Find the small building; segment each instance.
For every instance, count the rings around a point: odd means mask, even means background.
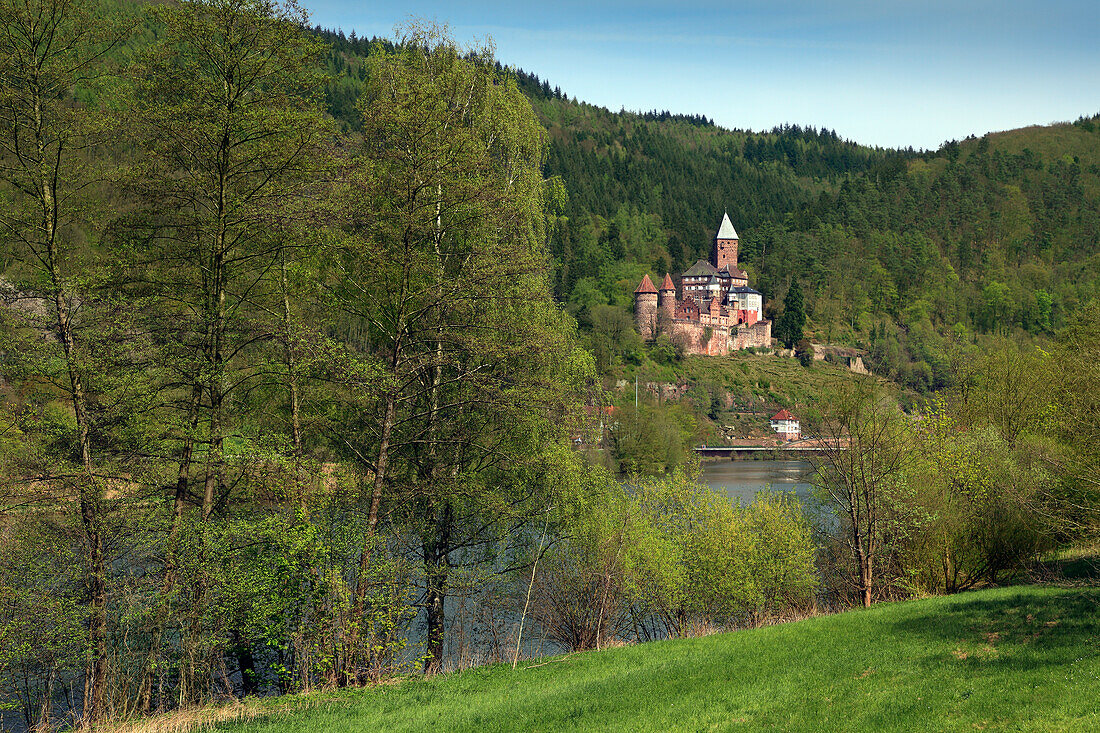
[[[782,409],[773,416],[770,421],[771,427],[783,440],[788,441],[798,440],[800,437],[800,423],[798,419],[786,409]]]

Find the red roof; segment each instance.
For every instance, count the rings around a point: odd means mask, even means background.
[[[786,409],[782,409],[774,415],[771,419],[774,420],[796,420],[797,418]]]
[[[634,292],[637,293],[658,293],[657,290],[647,274],[646,274],[641,282]]]
[[[675,290],[674,284],[669,274],[666,273],[661,289],[662,291],[671,290]]]

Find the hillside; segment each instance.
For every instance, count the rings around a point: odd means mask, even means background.
[[[1100,725],[1095,701],[1100,695],[1100,656],[1095,643],[1100,626],[1098,589],[1030,586],[1001,588],[947,597],[876,606],[871,609],[737,633],[654,643],[548,660],[542,664],[501,665],[341,695],[313,710],[218,729],[246,733],[274,731],[419,730],[444,728],[455,731],[532,730],[686,730],[883,731],[898,730],[1092,731]]]
[[[742,263],[755,286],[765,294],[768,315],[778,318],[791,283],[799,282],[806,305],[808,335],[816,341],[858,347],[869,352],[868,367],[921,393],[950,385],[952,353],[1002,337],[1041,342],[1064,326],[1071,316],[1100,295],[1100,165],[1100,128],[1093,119],[1076,123],[1012,131],[951,144],[919,157],[896,155],[867,170],[847,172],[836,184],[819,178],[797,190],[808,197],[814,183],[821,187],[813,202],[795,201],[787,214],[755,225],[740,225]],[[675,231],[665,227],[659,214],[640,197],[636,208],[617,211],[600,230],[582,216],[572,218],[553,242],[559,266],[559,297],[567,301],[584,329],[600,334],[617,317],[604,306],[629,314],[631,290],[646,272],[660,279],[667,264],[676,262]],[[614,375],[617,363],[630,363],[630,345],[624,341],[605,347],[607,371]],[[713,220],[727,204],[736,220],[743,200],[714,184],[700,188],[727,194],[730,203],[714,207]],[[711,234],[696,235],[696,248],[707,243]]]
[[[989,335],[1039,340],[1057,331],[1072,313],[1100,294],[1100,118],[1082,118],[1075,123],[1032,127],[945,143],[938,151],[888,150],[865,147],[813,127],[788,125],[765,132],[721,129],[703,116],[651,112],[614,112],[573,99],[533,73],[510,70],[549,133],[544,176],[562,181],[554,191],[550,237],[555,295],[576,316],[584,333],[597,332],[629,313],[632,289],[646,272],[659,279],[666,271],[676,273],[707,252],[722,211],[728,210],[741,236],[741,261],[775,317],[792,282],[799,281],[805,294],[809,331],[815,340],[864,348],[875,371],[921,393],[950,384],[951,351]],[[370,41],[315,29],[332,45],[327,61],[333,77],[328,93],[330,110],[349,130],[356,127],[355,100],[365,78]],[[623,342],[611,345],[600,366],[607,376],[619,376],[633,345]]]

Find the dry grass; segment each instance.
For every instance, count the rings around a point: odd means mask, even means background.
[[[219,723],[241,721],[267,714],[267,710],[260,705],[258,700],[247,699],[243,701],[236,700],[231,703],[183,709],[161,714],[106,725],[99,728],[106,733],[185,733],[198,730],[209,730]]]
[[[239,722],[307,710],[332,701],[335,696],[322,692],[316,692],[283,696],[265,701],[253,698],[178,710],[161,714],[102,725],[97,729],[103,733],[187,733],[211,730],[220,724]]]

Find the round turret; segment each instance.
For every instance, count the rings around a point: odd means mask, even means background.
[[[658,292],[647,273],[634,292],[634,309],[636,326],[643,339],[652,340],[657,336]]]
[[[672,319],[674,315],[676,306],[676,291],[675,286],[669,274],[666,273],[663,283],[659,290],[658,297],[658,306],[661,317],[667,321]]]

